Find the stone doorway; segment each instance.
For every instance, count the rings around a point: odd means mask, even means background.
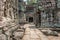
[[[33,22],[33,17],[29,17],[29,22]]]

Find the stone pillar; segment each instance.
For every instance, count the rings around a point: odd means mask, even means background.
[[[4,4],[3,0],[0,0],[0,16],[3,16],[4,14]]]

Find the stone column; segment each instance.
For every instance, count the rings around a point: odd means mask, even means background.
[[[4,4],[3,0],[0,0],[0,16],[3,16],[4,14]]]

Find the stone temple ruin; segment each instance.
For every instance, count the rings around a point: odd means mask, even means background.
[[[60,40],[60,0],[0,0],[0,40]]]

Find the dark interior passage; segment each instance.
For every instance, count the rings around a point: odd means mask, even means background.
[[[33,22],[33,17],[29,17],[29,22]]]

